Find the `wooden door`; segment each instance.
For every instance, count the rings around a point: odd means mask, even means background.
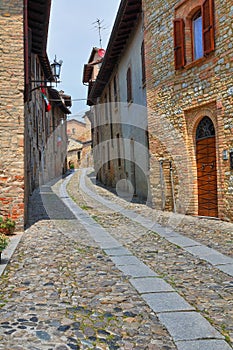
[[[217,198],[217,183],[216,160],[216,152],[215,135],[208,134],[206,135],[202,134],[202,138],[196,140],[196,149],[197,169],[198,191],[198,215],[202,216],[218,217]],[[212,134],[214,129],[212,127]]]

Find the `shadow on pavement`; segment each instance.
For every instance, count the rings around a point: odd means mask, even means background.
[[[28,222],[25,228],[28,228],[37,222],[43,220],[77,220],[73,213],[69,210],[63,202],[52,190],[50,186],[44,185],[39,188],[35,190],[32,194],[29,199],[28,214]]]

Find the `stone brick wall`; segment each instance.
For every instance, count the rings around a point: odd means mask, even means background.
[[[0,36],[1,40],[0,59],[0,81],[1,107],[0,130],[0,213],[11,217],[17,221],[17,230],[22,229],[23,225],[24,211],[24,98],[23,94],[24,90],[24,57],[23,24],[23,0],[8,1],[4,0],[0,4]]]
[[[92,144],[91,139],[92,139],[91,130],[91,124],[88,118],[85,116],[83,122],[73,119],[67,121],[67,134],[70,141],[69,143],[68,152],[67,158],[68,164],[73,164],[75,168],[84,167],[89,167],[93,165],[92,149],[91,144]],[[80,159],[78,159],[78,152],[80,152]]]
[[[87,118],[86,117],[84,123],[74,119],[72,119],[67,121],[67,133],[70,138],[83,142],[92,140],[91,139],[91,125]]]
[[[215,50],[207,56],[196,61],[190,62],[183,68],[175,70],[174,62],[173,21],[176,16],[181,15],[184,8],[187,13],[193,5],[193,0],[179,1],[159,1],[143,0],[145,27],[146,72],[147,86],[148,117],[151,155],[150,174],[154,203],[157,208],[162,209],[162,187],[165,187],[165,209],[174,210],[174,198],[177,211],[183,213],[198,214],[198,197],[195,140],[196,127],[203,116],[208,115],[214,123],[216,134],[217,178],[218,200],[218,216],[225,220],[233,220],[233,172],[230,168],[229,160],[223,160],[222,154],[223,150],[230,151],[233,147],[233,82],[232,78],[233,70],[233,26],[232,22],[233,8],[232,3],[226,0],[215,0]],[[164,167],[164,181],[159,181],[160,171],[159,162],[162,161]],[[167,169],[166,163],[172,161],[172,174]],[[173,184],[173,196],[171,189]]]

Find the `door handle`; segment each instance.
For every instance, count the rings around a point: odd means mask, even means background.
[[[202,163],[202,171],[206,170],[205,169],[205,167],[209,166],[212,170],[214,167],[214,162],[211,163]]]

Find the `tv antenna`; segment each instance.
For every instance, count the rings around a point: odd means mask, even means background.
[[[102,26],[102,25],[104,21],[105,20],[101,20],[97,18],[97,20],[91,24],[95,24],[95,25],[94,29],[95,27],[98,31],[99,39],[100,48],[102,48],[102,30],[105,30],[106,28]]]

